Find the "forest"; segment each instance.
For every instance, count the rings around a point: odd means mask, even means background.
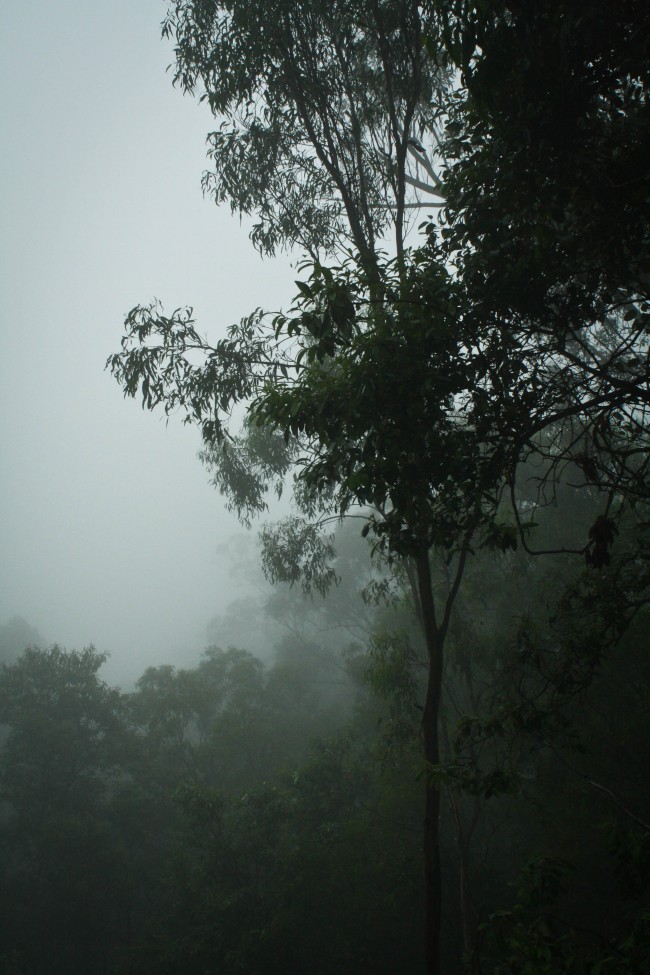
[[[310,0],[269,2],[172,0],[161,28],[174,45],[173,83],[209,106],[216,128],[209,135],[204,194],[252,221],[251,245],[268,257],[286,251],[295,259],[297,291],[283,311],[254,310],[213,342],[188,306],[168,312],[155,300],[133,307],[106,367],[128,399],[201,432],[200,461],[226,506],[257,533],[265,589],[243,612],[260,617],[267,641],[261,657],[224,630],[192,665],[148,667],[132,689],[111,686],[102,678],[104,652],[39,645],[25,624],[25,645],[8,653],[0,671],[0,974],[135,975],[426,973],[432,975],[636,975],[650,971],[650,644],[650,446],[646,421],[650,404],[650,13],[644,0],[480,0]]]

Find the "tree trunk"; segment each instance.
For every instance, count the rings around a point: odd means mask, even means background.
[[[441,896],[442,892],[439,835],[440,791],[431,774],[431,767],[439,765],[440,757],[439,732],[438,724],[441,689],[444,638],[437,625],[432,591],[428,549],[416,559],[417,568],[419,596],[423,627],[428,655],[428,683],[422,723],[425,763],[424,865],[425,887],[425,954],[427,975],[441,975]]]
[[[459,861],[459,901],[464,951],[468,973],[475,975],[480,971],[480,961],[478,951],[479,940],[478,925],[478,918],[472,894],[470,849],[473,836],[480,817],[481,809],[481,797],[472,797],[472,807],[468,822],[464,824],[457,798],[450,789],[449,798],[456,831],[456,842]]]

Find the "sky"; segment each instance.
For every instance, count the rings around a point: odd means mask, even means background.
[[[197,456],[199,432],[128,402],[103,366],[108,355],[118,350],[124,317],[131,308],[157,297],[168,310],[192,304],[200,330],[215,342],[232,323],[259,306],[273,310],[290,304],[296,275],[288,260],[262,261],[249,242],[245,225],[201,195],[201,174],[207,166],[204,137],[216,125],[204,106],[174,90],[167,68],[173,58],[172,46],[159,37],[166,0],[115,0],[97,5],[83,0],[0,0],[0,95],[3,115],[0,154],[0,435],[2,466],[0,482],[0,624],[18,614],[38,629],[46,641],[78,649],[90,643],[112,655],[106,674],[127,682],[149,665],[188,660],[205,645],[207,623],[243,594],[232,560],[241,528],[210,484]]]

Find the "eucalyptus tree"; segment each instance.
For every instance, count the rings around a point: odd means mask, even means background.
[[[459,378],[444,377],[443,406],[428,389],[424,366],[439,342],[446,365],[458,344],[445,337],[449,315],[446,274],[430,275],[442,311],[435,324],[415,341],[425,345],[419,377],[412,376],[417,315],[405,316],[400,294],[407,286],[415,300],[416,267],[408,269],[404,243],[409,209],[418,205],[408,194],[426,192],[432,206],[441,202],[440,182],[422,141],[431,143],[446,99],[448,75],[424,47],[434,16],[413,0],[289,3],[279,0],[263,4],[180,0],[170,5],[162,32],[176,41],[175,83],[207,101],[220,126],[208,137],[213,170],[204,176],[205,190],[240,214],[255,214],[252,241],[263,254],[293,248],[311,258],[313,272],[292,315],[269,321],[257,312],[236,327],[212,350],[195,331],[189,311],[166,317],[158,306],[133,309],[122,354],[111,359],[111,369],[129,395],[140,389],[145,407],[186,408],[185,419],[199,423],[216,483],[244,519],[265,507],[265,489],[271,477],[280,485],[291,466],[297,471],[297,496],[310,520],[291,519],[266,537],[265,566],[270,577],[324,589],[335,580],[318,518],[348,514],[353,506],[375,505],[371,526],[393,555],[416,557],[414,579],[429,648],[431,673],[424,728],[425,756],[433,766],[438,762],[437,717],[444,637],[456,585],[439,621],[435,615],[427,554],[439,535],[442,507],[432,496],[440,481],[444,441],[462,437],[450,401]],[[427,779],[426,852],[429,970],[438,971],[440,900],[437,789]],[[456,528],[446,516],[444,544],[453,550],[461,532],[461,571],[480,507],[472,487],[471,517]],[[237,439],[224,422],[235,405],[247,404],[246,433]],[[352,262],[335,275],[319,262],[348,254]],[[397,263],[386,262],[380,253],[390,233]],[[193,367],[189,353],[205,353],[201,367]],[[435,431],[433,412],[444,424],[442,439]]]
[[[227,202],[235,213],[256,215],[251,239],[263,254],[294,247],[314,258],[352,245],[369,271],[375,266],[381,236],[392,227],[398,254],[403,248],[408,186],[440,195],[440,183],[421,140],[430,141],[446,100],[448,76],[425,49],[424,40],[432,28],[434,15],[413,0],[340,0],[293,3],[281,0],[260,4],[239,0],[223,4],[205,0],[178,0],[170,4],[162,33],[176,40],[175,84],[207,101],[220,125],[208,138],[213,170],[204,175],[204,188],[218,203]]]

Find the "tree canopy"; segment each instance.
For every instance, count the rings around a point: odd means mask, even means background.
[[[204,187],[219,202],[227,202],[233,211],[257,217],[251,238],[265,254],[296,245],[315,257],[345,243],[351,244],[371,264],[381,234],[394,221],[401,246],[408,161],[419,157],[408,149],[412,134],[431,129],[441,108],[447,73],[426,54],[422,41],[433,19],[413,0],[290,3],[280,0],[262,5],[179,0],[170,4],[162,33],[176,40],[175,82],[188,92],[199,92],[221,124],[208,138],[214,171],[205,174]]]
[[[563,471],[571,461],[582,471],[583,479],[635,504],[647,497],[648,328],[650,324],[649,275],[650,184],[646,160],[650,154],[649,57],[650,15],[646,5],[632,0],[616,5],[576,2],[526,4],[514,2],[473,5],[461,1],[440,5],[446,52],[462,75],[462,85],[451,104],[445,143],[446,249],[466,290],[463,313],[474,320],[473,330],[500,345],[501,359],[491,356],[491,392],[484,405],[500,435],[517,442],[516,460],[536,449],[546,458],[548,470]]]

